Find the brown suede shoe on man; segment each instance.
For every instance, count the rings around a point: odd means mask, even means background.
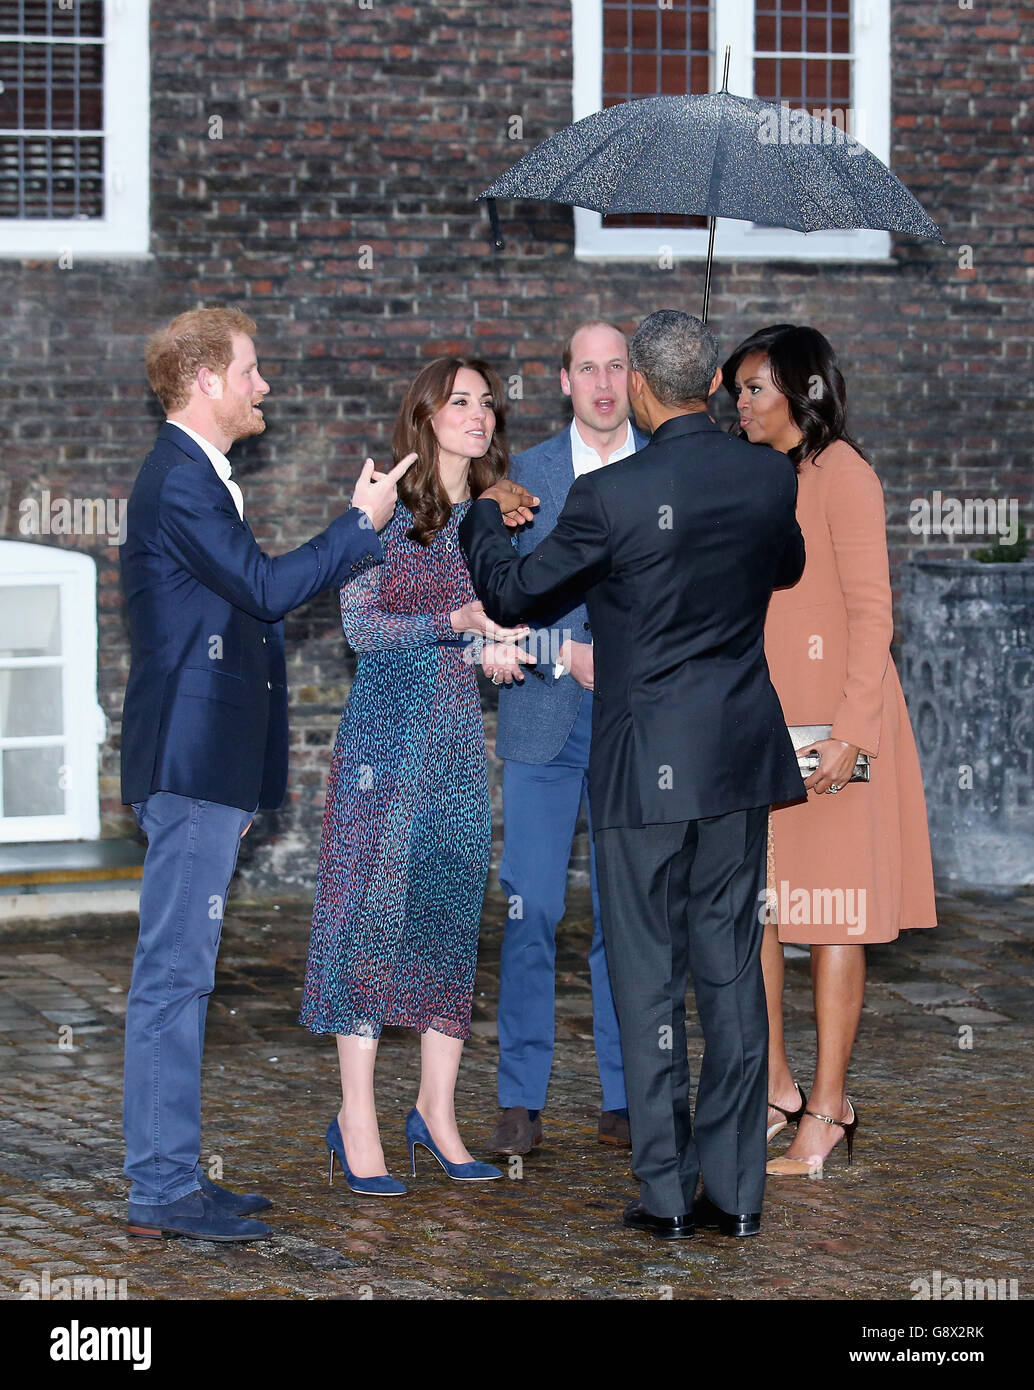
[[[598,1138],[600,1143],[618,1147],[631,1148],[631,1141],[629,1121],[627,1117],[615,1111],[601,1111],[598,1130]]]
[[[499,1121],[488,1142],[488,1148],[498,1153],[523,1155],[528,1153],[541,1144],[543,1134],[541,1116],[531,1119],[527,1108],[519,1106],[502,1109]]]

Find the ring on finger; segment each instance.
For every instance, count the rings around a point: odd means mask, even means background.
[[[834,783],[830,785],[829,790],[828,788],[829,793],[833,794],[837,793],[841,789],[840,785]]]

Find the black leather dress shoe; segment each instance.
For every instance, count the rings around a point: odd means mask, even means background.
[[[632,1201],[626,1208],[623,1215],[623,1224],[627,1227],[646,1231],[661,1239],[687,1239],[693,1237],[695,1232],[692,1216],[688,1213],[673,1217],[662,1217],[653,1215],[639,1201]]]
[[[692,1220],[702,1229],[716,1229],[723,1235],[731,1237],[757,1236],[760,1232],[761,1213],[727,1213],[702,1194],[693,1205]]]

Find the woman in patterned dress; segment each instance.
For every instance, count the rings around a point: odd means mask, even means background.
[[[313,1032],[336,1034],[343,1103],[327,1144],[346,1159],[346,1176],[384,1195],[405,1190],[386,1175],[372,1086],[378,1038],[383,1027],[412,1027],[421,1033],[421,1081],[415,1108],[449,1164],[472,1163],[457,1128],[452,1101],[463,1042],[469,1035],[480,918],[489,863],[491,820],[484,735],[475,661],[497,682],[521,678],[515,640],[529,630],[500,628],[489,620],[476,597],[455,536],[471,499],[505,474],[508,458],[503,432],[503,387],[498,375],[480,359],[440,358],[423,367],[406,392],[392,439],[396,461],[412,451],[419,456],[399,485],[399,506],[382,536],[385,559],[341,589],[342,627],[359,660],[332,756],[316,884],[313,922],[300,1021]],[[464,1176],[499,1176],[499,1170],[478,1164]]]

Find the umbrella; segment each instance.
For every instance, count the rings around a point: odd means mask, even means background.
[[[941,241],[941,231],[906,187],[874,154],[841,129],[812,115],[727,91],[729,53],[727,49],[722,90],[707,95],[663,96],[626,102],[600,111],[564,128],[529,152],[480,194],[478,198],[521,197],[570,204],[603,213],[673,213],[707,215],[710,223],[702,319],[707,320],[716,217],[740,219],[801,231],[864,228],[891,230]],[[502,246],[494,201],[488,201],[494,244]]]

